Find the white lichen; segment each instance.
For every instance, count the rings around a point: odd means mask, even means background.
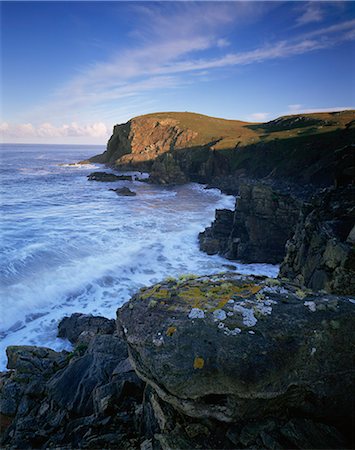
[[[259,292],[262,294],[267,294],[265,293],[272,294],[283,294],[281,295],[289,294],[289,291],[283,287],[281,286],[276,285],[274,286],[266,286]]]
[[[214,321],[222,321],[226,319],[227,315],[225,311],[221,309],[218,309],[214,311],[213,314]]]
[[[201,319],[205,317],[205,315],[204,311],[199,308],[192,308],[188,316],[191,319]]]
[[[225,327],[224,334],[229,335],[235,336],[241,333],[242,330],[240,328],[236,327],[234,329],[230,330],[229,328]]]
[[[316,349],[314,346],[311,350],[311,351],[310,355],[312,356],[316,353]]]
[[[243,318],[243,323],[246,327],[250,327],[254,326],[257,322],[253,309],[247,308],[241,305],[242,304],[237,304],[235,305],[234,306],[234,311],[237,312],[241,313]]]
[[[316,305],[314,301],[305,301],[304,304],[304,306],[308,307],[310,311],[315,312],[316,310]]]
[[[162,346],[164,343],[164,338],[161,336],[157,337],[154,337],[152,340],[153,344],[158,347]]]

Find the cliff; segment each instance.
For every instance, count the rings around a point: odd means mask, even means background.
[[[291,194],[283,192],[279,189],[262,183],[241,182],[239,193],[234,211],[222,210],[216,210],[216,218],[212,225],[199,235],[200,249],[210,254],[220,254],[229,259],[242,261],[248,263],[252,262],[277,264],[281,262],[285,255],[285,244],[291,237],[294,231],[302,204],[302,200]]]
[[[348,187],[326,189],[314,196],[311,201],[304,204],[295,232],[291,239],[287,242],[285,258],[280,268],[280,276],[291,279],[303,286],[316,290],[325,290],[329,292],[347,294],[354,294],[355,288],[355,186],[346,186]]]
[[[350,180],[353,175],[351,171],[354,167],[353,154],[355,111],[309,114],[286,116],[267,123],[253,123],[215,118],[193,113],[157,113],[136,117],[124,124],[115,126],[106,150],[103,154],[93,157],[90,161],[103,163],[118,167],[152,170],[155,174],[153,182],[159,182],[161,172],[163,183],[167,183],[165,169],[166,155],[171,154],[175,164],[178,168],[176,181],[170,176],[168,182],[182,182],[181,171],[185,179],[207,183],[217,181],[223,185],[223,179],[227,176],[257,178],[287,179],[294,182],[325,186],[335,182],[342,184]]]
[[[118,311],[116,321],[79,314],[63,319],[59,326],[59,336],[68,338],[75,346],[73,352],[57,352],[42,347],[16,346],[7,348],[9,372],[0,374],[1,448],[81,448],[161,450],[203,448],[288,449],[353,448],[351,415],[352,401],[351,391],[354,373],[352,360],[355,299],[303,291],[293,284],[259,277],[244,277],[234,273],[206,277],[185,277],[164,280],[161,284],[143,289]]]

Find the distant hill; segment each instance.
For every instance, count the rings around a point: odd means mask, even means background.
[[[122,168],[140,168],[144,170],[154,170],[154,165],[159,162],[159,170],[169,154],[173,155],[174,161],[185,175],[186,179],[207,182],[212,178],[225,175],[238,174],[259,178],[268,176],[275,177],[287,177],[296,181],[312,182],[321,185],[326,185],[338,178],[353,176],[350,170],[355,164],[353,156],[355,113],[354,109],[340,112],[288,115],[265,123],[254,123],[210,117],[200,114],[185,112],[165,112],[149,114],[136,117],[124,124],[116,125],[104,153],[93,158],[89,161],[105,163]],[[155,178],[159,183],[159,175]]]

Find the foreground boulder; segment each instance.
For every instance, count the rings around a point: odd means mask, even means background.
[[[119,181],[132,181],[132,176],[128,175],[116,175],[112,173],[102,172],[93,172],[87,176],[90,181],[110,182]]]
[[[115,330],[110,319],[79,314],[63,319],[59,326],[60,334],[75,344],[73,352],[56,352],[46,348],[22,346],[8,348],[8,372],[0,373],[0,444],[3,449],[26,448],[76,448],[144,450],[240,448],[290,449],[353,448],[351,414],[351,383],[354,373],[350,355],[355,341],[353,335],[355,299],[301,291],[293,285],[265,278],[226,274],[212,277],[182,277],[178,280],[171,279],[141,291],[119,311]]]
[[[350,185],[345,187],[326,189],[314,196],[312,200],[304,206],[293,237],[289,240],[286,247],[287,251],[285,259],[280,268],[280,276],[293,280],[301,286],[305,286],[317,290],[323,289],[329,292],[340,294],[355,294],[355,207],[354,203],[355,195],[355,186]]]
[[[334,297],[299,291],[294,286],[256,278],[226,275],[227,276],[203,277],[180,282],[170,281],[142,291],[118,311],[118,323],[124,330],[132,363],[138,375],[153,387],[160,398],[187,416],[201,419],[214,419],[226,423],[249,419],[258,420],[269,416],[284,417],[287,410],[297,415],[312,417],[318,420],[347,421],[352,409],[352,402],[349,396],[354,370],[351,360],[352,347],[355,343],[353,331],[355,323],[354,304],[347,298]]]

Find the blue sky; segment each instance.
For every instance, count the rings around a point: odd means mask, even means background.
[[[192,111],[214,116],[253,121],[266,121],[285,114],[355,108],[354,70],[355,2],[255,2],[200,2],[1,2],[1,71],[2,105],[0,128],[4,142],[90,143],[105,143],[115,123],[124,122],[134,116],[156,111]]]

